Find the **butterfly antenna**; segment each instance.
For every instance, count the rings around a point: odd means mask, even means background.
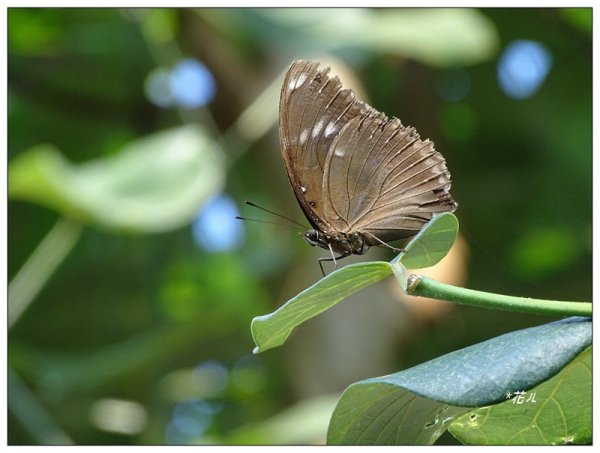
[[[236,216],[235,219],[246,221],[251,221],[260,223],[276,225],[290,227],[296,228],[300,228],[300,227],[294,224],[290,224],[275,222],[256,219],[249,218],[238,216]]]
[[[257,205],[249,201],[245,201],[246,204],[264,211],[281,218],[286,220],[294,225],[302,228],[305,230],[309,229],[308,228],[300,223],[290,218],[272,211],[263,207]],[[274,223],[272,222],[263,222],[266,223]],[[254,220],[252,219],[244,219],[247,220]]]

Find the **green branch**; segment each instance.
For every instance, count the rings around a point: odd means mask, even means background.
[[[407,294],[424,297],[444,300],[461,304],[514,312],[518,312],[557,316],[579,316],[592,317],[592,304],[584,302],[572,302],[537,299],[502,295],[462,288],[442,283],[427,277],[414,274],[410,274],[407,280]]]
[[[43,287],[77,242],[81,234],[82,229],[79,224],[62,217],[37,247],[13,279],[8,286],[8,322],[9,328],[14,325]]]

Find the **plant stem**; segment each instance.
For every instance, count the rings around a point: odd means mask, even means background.
[[[39,445],[72,445],[73,441],[61,428],[50,412],[43,404],[34,393],[10,367],[8,369],[8,383],[10,390],[8,397],[8,407],[10,411]]]
[[[81,235],[81,226],[73,221],[61,218],[44,238],[13,279],[8,286],[8,324],[9,328],[13,326],[40,291],[56,269],[72,249]]]
[[[503,295],[462,288],[442,283],[424,276],[412,274],[408,278],[408,294],[418,296],[444,300],[461,304],[508,311],[557,316],[579,316],[592,317],[592,304],[584,302],[572,302],[536,299]]]

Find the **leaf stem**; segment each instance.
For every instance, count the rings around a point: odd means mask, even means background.
[[[75,245],[80,237],[82,228],[79,224],[65,218],[61,218],[37,247],[23,266],[8,285],[8,324],[9,328],[14,325],[43,287],[50,277],[62,262]]]
[[[43,404],[36,395],[18,375],[14,370],[8,367],[7,378],[10,391],[8,397],[8,408],[11,413],[23,426],[37,443],[43,445],[72,445],[74,442],[61,428],[51,413]]]
[[[421,275],[412,274],[408,277],[407,294],[444,300],[461,304],[508,311],[557,316],[579,316],[592,317],[592,304],[585,302],[574,302],[536,299],[503,295],[462,288],[443,283]]]

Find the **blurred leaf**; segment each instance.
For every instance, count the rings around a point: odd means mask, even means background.
[[[235,430],[222,441],[225,445],[292,445],[312,443],[317,441],[321,443],[325,440],[328,422],[338,399],[340,395],[324,395],[302,401],[261,422],[245,425]]]
[[[55,12],[45,9],[11,8],[8,12],[8,44],[10,53],[32,55],[41,54],[50,50],[53,44],[59,36],[61,31],[60,19]]]
[[[522,275],[529,278],[541,277],[569,266],[577,258],[578,244],[574,236],[565,229],[557,226],[553,227],[542,227],[525,230],[521,237],[516,240],[511,253],[513,268]]]
[[[178,30],[177,17],[177,10],[161,8],[159,9],[149,9],[144,11],[144,18],[141,24],[143,31],[148,39],[156,43],[170,43],[175,39]]]
[[[538,445],[581,444],[592,443],[592,348],[589,347],[564,368],[555,376],[527,392],[535,395],[535,402],[516,404],[511,400],[494,406],[477,409],[457,419],[450,424],[449,431],[464,444],[491,445]]]
[[[267,9],[259,11],[263,16],[279,23],[283,26],[281,39],[290,39],[297,36],[299,31],[304,37],[302,44],[311,43],[311,37],[315,48],[322,52],[324,47],[332,49],[343,47],[358,46],[372,51],[391,53],[403,57],[409,57],[426,64],[437,66],[450,66],[472,64],[491,58],[498,47],[498,37],[492,23],[478,11],[470,9],[390,9],[344,8],[346,9],[305,9],[295,10],[291,15],[289,10],[277,9]]]
[[[247,269],[235,254],[216,253],[204,256],[200,259],[174,260],[167,264],[160,290],[160,308],[163,316],[178,322],[187,322],[191,319],[213,312],[216,318],[233,327],[241,326],[245,327],[257,310],[266,309],[269,298],[259,283],[248,273]]]
[[[328,275],[290,300],[273,313],[252,319],[251,330],[256,346],[254,352],[258,353],[279,346],[284,343],[294,328],[311,318],[325,311],[345,298],[361,289],[387,277],[392,273],[390,264],[386,262],[371,262],[348,265]]]
[[[591,34],[592,30],[592,8],[560,8],[558,11],[571,25],[579,29],[584,32]]]
[[[591,343],[591,320],[587,318],[570,318],[556,322],[514,332],[448,354],[412,368],[390,375],[361,381],[349,386],[343,394],[333,414],[328,433],[328,444],[398,444],[433,443],[446,429],[451,419],[461,414],[461,410],[455,406],[480,406],[504,400],[508,392],[527,390],[555,374]]]
[[[98,390],[139,373],[146,373],[148,369],[168,366],[178,357],[197,357],[198,344],[223,341],[240,331],[234,323],[224,323],[216,312],[207,312],[197,317],[189,319],[187,323],[166,323],[148,328],[122,341],[91,350],[71,352],[63,349],[57,352],[11,341],[11,365],[22,375],[35,382],[37,389],[48,397],[62,401],[70,395]]]
[[[115,155],[101,158],[81,165],[71,165],[53,146],[39,145],[14,158],[9,164],[8,191],[11,198],[42,204],[53,209],[70,218],[115,231],[142,232],[164,232],[184,226],[194,218],[203,202],[220,190],[224,182],[224,171],[222,154],[217,145],[209,139],[203,130],[195,126],[186,126],[152,135],[131,143]]]

